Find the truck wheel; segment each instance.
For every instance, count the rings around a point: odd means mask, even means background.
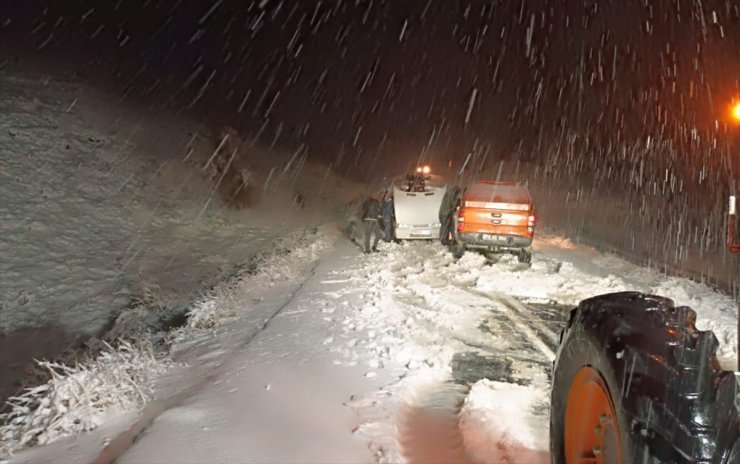
[[[455,259],[460,259],[464,255],[465,249],[464,245],[463,244],[458,242],[453,239],[449,246],[449,250],[452,254]]]
[[[584,463],[647,463],[732,462],[727,460],[740,435],[740,408],[735,403],[737,383],[733,373],[720,370],[716,359],[717,339],[711,331],[698,331],[695,326],[696,313],[688,307],[676,307],[670,299],[634,292],[624,292],[594,297],[583,301],[571,313],[568,325],[563,331],[552,377],[550,428],[551,462],[561,464]]]
[[[619,395],[612,395],[613,391],[619,391],[614,372],[596,343],[587,336],[584,332],[580,331],[570,337],[560,351],[557,366],[553,380],[551,412],[551,450],[553,463],[573,464],[583,462],[621,464],[631,462],[628,458],[633,445],[626,424]]]
[[[521,249],[517,254],[517,258],[520,263],[529,264],[531,263],[532,256],[531,252],[525,249]]]

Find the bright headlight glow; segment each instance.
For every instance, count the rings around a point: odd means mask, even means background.
[[[733,105],[731,112],[732,117],[736,122],[740,123],[740,100]]]

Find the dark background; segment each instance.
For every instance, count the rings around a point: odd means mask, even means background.
[[[471,151],[499,158],[545,161],[565,138],[575,135],[590,152],[581,156],[615,160],[624,146],[656,138],[674,140],[675,150],[686,150],[693,140],[727,142],[727,112],[733,98],[740,96],[740,4],[733,1],[567,0],[487,1],[381,0],[327,1],[61,0],[57,1],[3,0],[0,4],[0,43],[10,61],[42,58],[60,69],[119,92],[121,96],[147,105],[165,106],[188,112],[214,124],[232,124],[264,142],[292,146],[305,143],[314,157],[345,164],[411,160],[423,155],[443,162],[462,159]]]

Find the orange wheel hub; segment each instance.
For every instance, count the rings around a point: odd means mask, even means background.
[[[565,428],[564,432],[565,456],[567,464],[602,464],[623,463],[621,437],[616,412],[606,382],[598,371],[589,366],[584,366],[576,374],[569,389],[565,415]]]

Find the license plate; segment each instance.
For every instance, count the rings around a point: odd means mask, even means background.
[[[482,240],[493,241],[497,241],[501,242],[506,241],[506,236],[487,234],[481,234],[481,238]]]

